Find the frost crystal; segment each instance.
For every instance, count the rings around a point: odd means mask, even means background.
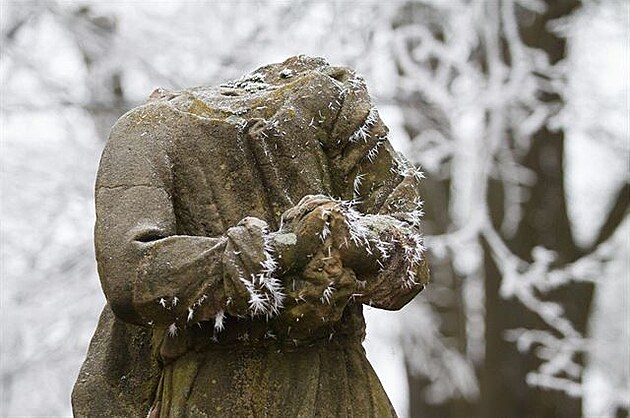
[[[225,318],[225,313],[222,309],[216,313],[215,317],[214,330],[216,332],[220,332],[224,330],[225,328],[224,322]]]
[[[369,250],[370,243],[368,239],[369,233],[369,229],[361,222],[362,216],[359,212],[352,208],[351,204],[346,204],[344,208],[345,220],[346,225],[348,228],[350,238],[356,246],[365,246]]]
[[[366,143],[369,136],[370,130],[374,124],[378,121],[379,117],[378,112],[375,107],[372,107],[369,112],[363,124],[349,137],[349,141],[353,143],[362,140]]]
[[[366,156],[367,159],[372,163],[373,163],[375,159],[378,154],[380,147],[384,142],[384,140],[380,138],[379,139],[379,140],[374,147],[371,148],[368,152]]]
[[[178,333],[178,328],[176,324],[174,323],[173,323],[169,325],[168,329],[168,333],[169,337],[175,337]]]
[[[348,82],[354,91],[359,90],[363,88],[365,88],[365,82],[362,76],[359,75],[355,73],[352,78],[348,80]]]
[[[204,294],[194,302],[193,305],[188,308],[187,322],[189,322],[193,319],[194,313],[195,310],[200,307],[207,298],[207,294]]]
[[[252,275],[252,280],[248,280],[244,278],[239,279],[245,286],[248,292],[250,297],[249,301],[249,308],[251,312],[252,316],[269,313],[271,310],[268,304],[267,298],[259,292],[254,283],[255,281],[255,277],[256,276]]]
[[[385,260],[389,258],[391,254],[391,252],[394,248],[396,246],[391,242],[384,241],[380,239],[376,241],[375,245],[380,254],[381,258]]]
[[[262,268],[260,273],[251,275],[249,280],[241,277],[241,281],[245,286],[250,296],[249,303],[249,308],[252,316],[264,315],[269,317],[277,314],[282,307],[285,296],[282,290],[282,285],[279,279],[275,275],[278,265],[273,256],[273,250],[271,237],[266,227],[263,231],[263,260],[260,264]]]
[[[168,303],[168,297],[160,297],[157,301],[157,303],[161,305],[164,309],[170,310],[178,304],[179,300],[180,299],[176,296],[175,296],[171,298],[170,303]]]
[[[422,213],[421,209],[416,209],[410,212],[396,213],[397,217],[378,215],[364,215],[355,209],[355,201],[336,200],[336,204],[331,211],[335,211],[343,215],[349,238],[355,246],[363,248],[368,254],[372,254],[376,251],[376,263],[380,266],[381,272],[386,271],[386,261],[391,259],[394,254],[402,255],[404,274],[401,278],[401,286],[411,288],[418,285],[416,271],[423,261],[425,249],[422,236],[416,228],[419,224]],[[325,290],[320,300],[324,303],[330,303],[330,298],[334,289],[331,284]],[[320,234],[322,241],[330,234],[329,223],[327,220]],[[420,201],[416,200],[413,207],[417,208],[421,205]]]
[[[416,167],[404,158],[399,157],[395,159],[395,163],[391,169],[392,172],[399,175],[403,177],[413,177],[417,180],[420,180],[424,178],[424,174],[420,169]]]
[[[328,220],[324,225],[320,234],[320,240],[323,242],[325,242],[326,238],[330,235],[330,226]]]
[[[404,284],[405,287],[410,288],[419,284],[416,280],[416,275],[415,268],[422,262],[425,249],[421,234],[409,234],[405,243],[403,241],[403,248],[405,253],[405,257],[408,263]]]
[[[333,281],[324,289],[324,290],[320,299],[321,303],[324,304],[324,303],[331,304],[332,298],[332,296],[335,290]]]
[[[360,195],[360,188],[362,183],[363,177],[364,179],[365,174],[357,174],[353,182],[353,197],[356,198]]]
[[[189,307],[188,309],[187,322],[189,322],[193,319],[194,311],[192,307]]]
[[[280,280],[274,276],[278,267],[276,260],[273,257],[272,239],[267,229],[263,229],[263,244],[264,260],[260,263],[263,269],[261,274],[259,276],[259,280],[269,293],[271,297],[271,305],[272,313],[276,314],[283,305],[283,301],[285,296],[282,291],[282,286]]]

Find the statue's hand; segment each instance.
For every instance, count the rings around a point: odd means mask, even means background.
[[[338,250],[322,246],[310,259],[301,271],[296,274],[285,277],[285,304],[280,316],[283,324],[287,325],[287,337],[298,340],[307,340],[319,338],[323,336],[328,337],[334,327],[342,318],[345,308],[352,300],[358,289],[358,283],[352,270],[344,267]]]
[[[278,231],[271,234],[273,246],[283,273],[294,272],[299,272],[305,267],[316,253],[321,250],[326,239],[326,229],[329,216],[335,205],[335,201],[322,195],[307,195],[296,206],[286,211],[282,216],[282,226]]]
[[[286,211],[282,217],[282,226],[278,231],[271,234],[271,241],[283,273],[301,273],[319,251],[328,255],[331,251],[336,251],[345,268],[349,268],[358,274],[378,272],[383,266],[381,252],[387,244],[383,242],[381,248],[374,244],[379,242],[380,229],[393,227],[387,222],[389,217],[374,217],[361,215],[350,208],[343,202],[321,195],[307,195],[296,206]]]

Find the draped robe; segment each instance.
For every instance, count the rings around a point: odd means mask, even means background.
[[[424,288],[429,277],[419,227],[418,171],[390,147],[386,128],[372,104],[363,80],[350,69],[330,66],[322,59],[301,56],[261,68],[240,79],[214,87],[202,87],[173,92],[156,90],[147,103],[125,114],[114,126],[101,159],[96,186],[95,244],[99,275],[107,301],[72,395],[75,416],[289,416],[396,416],[393,409],[361,346],[365,333],[362,305],[398,310]]]

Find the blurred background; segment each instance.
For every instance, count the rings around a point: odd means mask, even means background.
[[[628,417],[630,405],[630,343],[628,190],[630,59],[630,7],[627,1],[566,0],[234,1],[111,1],[3,1],[0,6],[1,146],[1,389],[0,410],[3,416],[71,416],[70,393],[104,302],[96,273],[92,240],[94,179],[100,155],[112,123],[127,110],[142,103],[155,88],[178,89],[201,84],[216,84],[296,54],[323,56],[332,64],[351,66],[364,76],[396,148],[424,170],[425,231],[434,282],[401,312],[368,311],[367,351],[401,417]]]

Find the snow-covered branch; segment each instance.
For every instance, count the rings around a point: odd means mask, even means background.
[[[558,130],[561,104],[547,99],[551,95],[562,98],[567,89],[567,63],[563,60],[553,63],[544,51],[527,45],[519,32],[519,12],[525,9],[530,13],[539,14],[546,12],[547,6],[543,1],[507,0],[497,3],[471,2],[454,9],[442,8],[438,34],[431,30],[432,22],[411,24],[395,29],[395,57],[403,73],[400,85],[403,91],[417,93],[448,118],[444,130],[426,129],[419,125],[411,147],[416,153],[409,156],[437,178],[450,180],[449,208],[452,222],[447,233],[425,237],[427,246],[435,257],[452,257],[455,269],[467,280],[479,280],[483,254],[475,249],[484,240],[501,275],[500,294],[503,298],[516,300],[546,323],[547,330],[514,329],[506,332],[505,337],[516,344],[520,352],[533,352],[541,361],[540,366],[528,375],[527,383],[545,388],[561,390],[572,396],[582,396],[582,366],[577,356],[590,351],[592,345],[567,316],[561,303],[549,299],[550,292],[579,282],[598,283],[614,255],[618,241],[612,237],[593,251],[570,263],[560,264],[556,253],[541,246],[534,247],[527,261],[513,252],[507,242],[515,233],[523,218],[523,206],[529,197],[528,190],[537,183],[536,173],[520,162],[531,147],[533,136],[542,129]],[[497,180],[503,185],[503,222],[498,231],[492,223],[488,198],[489,183]],[[481,52],[485,63],[470,59]]]

